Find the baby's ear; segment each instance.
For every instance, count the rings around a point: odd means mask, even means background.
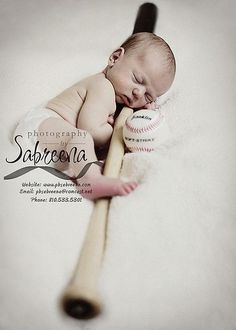
[[[114,51],[113,52],[110,56],[109,58],[108,65],[111,67],[120,59],[122,58],[125,52],[124,48],[122,47],[120,47]]]

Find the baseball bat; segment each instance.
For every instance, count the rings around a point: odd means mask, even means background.
[[[69,315],[75,318],[84,319],[92,318],[93,317],[100,313],[102,306],[97,289],[97,281],[99,276],[100,268],[102,262],[106,236],[106,230],[108,214],[110,199],[104,198],[96,201],[90,220],[78,263],[71,281],[65,291],[63,299],[63,308]],[[122,133],[124,124],[128,116],[130,116],[134,111],[130,108],[125,107],[116,120],[110,145],[104,169],[104,175],[110,177],[115,178],[119,177],[120,171],[125,150],[124,151],[123,135]]]
[[[105,247],[107,222],[109,210],[110,199],[103,199],[97,200],[89,222],[85,239],[81,251],[78,263],[71,280],[64,292],[62,300],[62,305],[66,313],[71,316],[78,319],[89,319],[99,314],[102,309],[102,304],[98,290],[98,280]],[[123,158],[125,152],[122,133],[124,124],[126,120],[133,112],[131,108],[124,107],[116,119],[112,137],[104,169],[104,175],[115,178],[119,176]],[[145,3],[139,7],[134,27],[133,34],[139,32],[153,32],[154,30],[157,17],[157,7],[151,3]],[[122,109],[117,109],[118,113]]]
[[[144,3],[139,7],[134,26],[133,33],[131,34],[134,34],[140,32],[154,32],[157,18],[158,14],[158,9],[156,5],[152,3]]]

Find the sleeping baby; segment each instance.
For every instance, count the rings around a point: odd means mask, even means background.
[[[103,71],[82,80],[49,101],[45,107],[31,110],[20,122],[14,134],[23,135],[23,131],[30,131],[34,130],[38,132],[37,137],[40,149],[44,150],[46,145],[48,150],[58,154],[63,151],[68,154],[72,148],[78,146],[84,151],[84,156],[77,162],[66,162],[66,173],[74,179],[86,164],[97,161],[95,147],[102,147],[108,143],[113,132],[114,116],[117,103],[135,109],[155,109],[155,100],[169,89],[174,79],[176,66],[174,55],[167,43],[161,38],[152,33],[142,32],[131,36],[118,48],[110,56],[107,65]],[[127,195],[137,187],[137,182],[125,182],[119,179],[110,178],[103,175],[100,167],[94,163],[82,178],[76,180],[78,184],[89,183],[92,191],[84,197],[94,200],[103,197],[109,197],[117,195]],[[60,144],[56,134],[60,133]]]

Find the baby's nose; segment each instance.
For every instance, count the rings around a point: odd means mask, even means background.
[[[137,87],[133,89],[133,93],[134,97],[138,99],[142,97],[143,97],[143,96],[145,92],[144,87],[140,86],[140,87],[137,88]]]

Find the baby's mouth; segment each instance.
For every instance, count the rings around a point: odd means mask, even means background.
[[[131,102],[131,101],[126,95],[122,95],[121,97],[123,102],[126,106],[130,106]]]

